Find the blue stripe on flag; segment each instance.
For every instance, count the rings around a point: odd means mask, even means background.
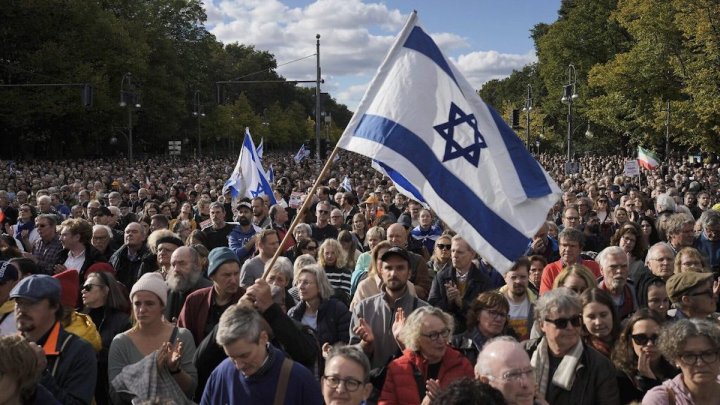
[[[532,198],[543,197],[553,193],[549,184],[541,166],[527,151],[523,143],[520,139],[497,113],[492,107],[487,106],[499,131],[516,172],[518,173],[519,180],[527,197]]]
[[[530,240],[494,212],[464,183],[450,171],[436,158],[435,154],[420,137],[397,122],[375,115],[365,114],[361,119],[355,130],[355,135],[378,143],[401,155],[410,162],[416,162],[415,167],[428,181],[436,180],[431,184],[437,195],[462,216],[465,221],[469,224],[497,251],[510,260],[514,261],[524,253]]]
[[[415,26],[412,30],[405,43],[404,47],[414,50],[428,57],[433,61],[447,74],[457,83],[453,73],[443,55],[431,37],[424,32],[420,27]]]
[[[391,178],[394,183],[401,187],[414,196],[416,201],[423,203],[427,203],[426,202],[420,192],[404,177],[399,173],[393,169],[382,162],[375,160],[375,164],[376,163],[385,170],[386,174]]]

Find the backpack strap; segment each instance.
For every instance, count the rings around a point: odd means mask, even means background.
[[[415,380],[417,387],[419,395],[420,400],[422,401],[426,394],[426,382],[423,378],[421,371],[417,368],[415,364],[411,363],[411,366],[413,370],[413,376]]]
[[[280,405],[284,404],[291,370],[293,363],[294,362],[287,357],[285,357],[282,364],[277,387],[276,394],[274,401],[274,405]]]
[[[51,374],[54,378],[59,364],[60,357],[61,357],[64,350],[69,343],[73,336],[73,334],[68,334],[66,338],[63,342],[61,347],[58,353],[58,357],[55,361]]]

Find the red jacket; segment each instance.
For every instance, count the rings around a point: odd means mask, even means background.
[[[191,332],[195,340],[196,345],[199,345],[205,337],[205,330],[208,316],[211,304],[215,295],[213,286],[197,290],[187,296],[178,318],[177,322],[177,326],[186,328]],[[244,294],[244,290],[241,286],[236,293],[231,299],[231,302],[236,303]]]
[[[555,279],[561,272],[565,266],[562,262],[562,259],[548,264],[543,270],[540,289],[540,295],[543,295],[544,293],[553,289],[553,284]],[[581,260],[578,262],[590,270],[596,278],[600,277],[602,274],[598,263],[592,260]],[[589,289],[596,286],[588,286]]]
[[[426,380],[428,364],[422,356],[417,353],[407,349],[402,356],[392,361],[388,366],[386,377],[379,400],[378,405],[390,405],[397,404],[418,405],[422,401],[413,372],[412,363],[422,374],[422,380]],[[469,361],[458,351],[448,346],[441,362],[438,378],[441,388],[445,388],[452,382],[463,377],[474,378],[473,368]]]

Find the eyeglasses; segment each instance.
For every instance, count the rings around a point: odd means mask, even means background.
[[[707,364],[713,363],[718,360],[718,350],[712,350],[699,353],[682,353],[679,357],[680,361],[687,365],[695,365],[700,358],[703,362]]]
[[[451,249],[451,245],[449,244],[439,244],[439,243],[435,245],[439,250],[449,250]]]
[[[485,310],[492,318],[497,319],[505,318],[507,317],[507,313],[502,312],[488,309]]]
[[[561,329],[565,329],[569,323],[574,327],[581,327],[582,319],[580,315],[575,316],[570,318],[560,318],[552,320],[545,317],[545,321],[554,324],[556,328]]]
[[[506,372],[499,378],[506,381],[511,382],[518,382],[525,378],[534,378],[534,368],[530,367],[530,368],[518,370],[513,370]],[[486,376],[492,379],[496,379],[499,377],[491,376]]]
[[[443,338],[444,339],[448,337],[451,331],[447,328],[443,329],[444,330],[428,333],[430,334],[425,334],[421,333],[421,335],[433,341],[437,341],[438,339]]]
[[[103,285],[97,284],[85,284],[81,289],[82,292],[89,292],[92,290],[93,286],[97,286],[99,287]]]
[[[297,286],[307,286],[315,284],[315,282],[310,280],[300,280],[297,282]]]
[[[642,346],[643,346],[647,345],[651,340],[654,345],[657,341],[659,336],[656,334],[649,335],[645,334],[632,334],[631,337],[635,344]]]
[[[363,383],[362,381],[350,377],[346,378],[341,378],[337,376],[329,376],[323,375],[322,378],[325,383],[332,389],[337,389],[342,382],[344,384],[345,388],[348,392],[354,392],[358,390]]]
[[[605,200],[598,200],[598,203],[606,203],[609,201]]]

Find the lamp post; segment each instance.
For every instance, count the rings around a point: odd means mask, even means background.
[[[594,137],[594,133],[591,130],[590,122],[588,120],[587,126],[586,133],[585,131],[585,136],[587,139],[591,139]]]
[[[567,162],[569,163],[571,159],[571,145],[572,123],[572,105],[574,100],[578,98],[576,90],[576,71],[574,65],[570,64],[567,69],[568,83],[564,87],[563,98],[560,100],[568,105],[568,110],[567,119],[568,123],[567,140]]]
[[[133,75],[129,72],[124,74],[121,81],[119,107],[127,107],[128,113],[128,133],[127,137],[128,145],[128,159],[131,164],[133,161],[133,137],[132,139],[133,123],[132,116],[133,108],[140,108],[141,106],[138,102],[131,79]],[[126,81],[127,79],[127,91],[124,90]]]
[[[530,130],[530,120],[531,120],[530,116],[533,102],[532,97],[532,89],[531,84],[527,84],[527,95],[523,109],[526,113],[526,135],[527,137],[526,146],[529,151],[531,149]]]
[[[198,157],[200,157],[202,152],[201,145],[201,129],[200,118],[205,117],[205,113],[203,111],[200,99],[200,91],[196,90],[194,94],[194,109],[193,116],[197,118],[198,144]]]

